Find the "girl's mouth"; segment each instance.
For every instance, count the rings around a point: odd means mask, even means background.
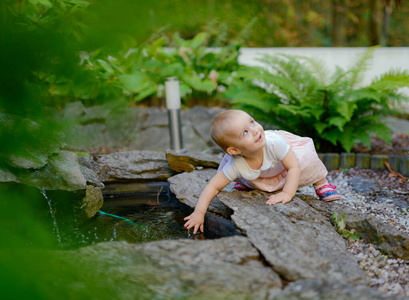
[[[262,133],[260,133],[260,135],[258,139],[255,141],[258,142],[262,140]]]

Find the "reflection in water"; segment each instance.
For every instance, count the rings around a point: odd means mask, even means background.
[[[102,242],[115,241],[126,241],[132,243],[137,243],[167,239],[192,238],[199,238],[199,236],[192,236],[183,226],[186,213],[178,200],[165,195],[159,197],[143,196],[134,196],[111,198],[105,199],[100,213],[94,218],[67,236],[69,242],[65,243],[67,248],[90,245]]]

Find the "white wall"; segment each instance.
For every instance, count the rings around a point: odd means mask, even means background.
[[[256,58],[261,56],[263,54],[270,54],[283,53],[293,55],[297,55],[321,59],[332,73],[336,65],[337,65],[345,70],[353,65],[360,54],[367,50],[367,48],[330,48],[326,47],[318,48],[292,48],[284,47],[282,48],[241,48],[241,53],[239,57],[239,63],[247,65],[262,65],[261,62],[256,61]],[[375,50],[373,59],[369,68],[365,75],[363,84],[366,85],[377,76],[390,70],[398,68],[402,70],[405,69],[409,71],[409,48],[384,48],[380,47]]]

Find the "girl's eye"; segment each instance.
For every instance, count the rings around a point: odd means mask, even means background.
[[[243,133],[243,136],[245,136],[249,133],[248,132],[246,129]]]
[[[253,120],[249,123],[252,125],[256,124],[255,123],[255,121]]]

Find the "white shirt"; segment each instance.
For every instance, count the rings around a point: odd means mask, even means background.
[[[229,160],[223,168],[224,175],[231,181],[233,181],[238,178],[243,178],[247,180],[254,180],[258,178],[272,177],[282,172],[284,168],[281,162],[288,152],[290,148],[289,144],[278,134],[272,130],[265,131],[266,144],[263,149],[263,163],[259,170],[254,170],[250,168],[244,158],[239,155],[234,156],[233,159]]]

